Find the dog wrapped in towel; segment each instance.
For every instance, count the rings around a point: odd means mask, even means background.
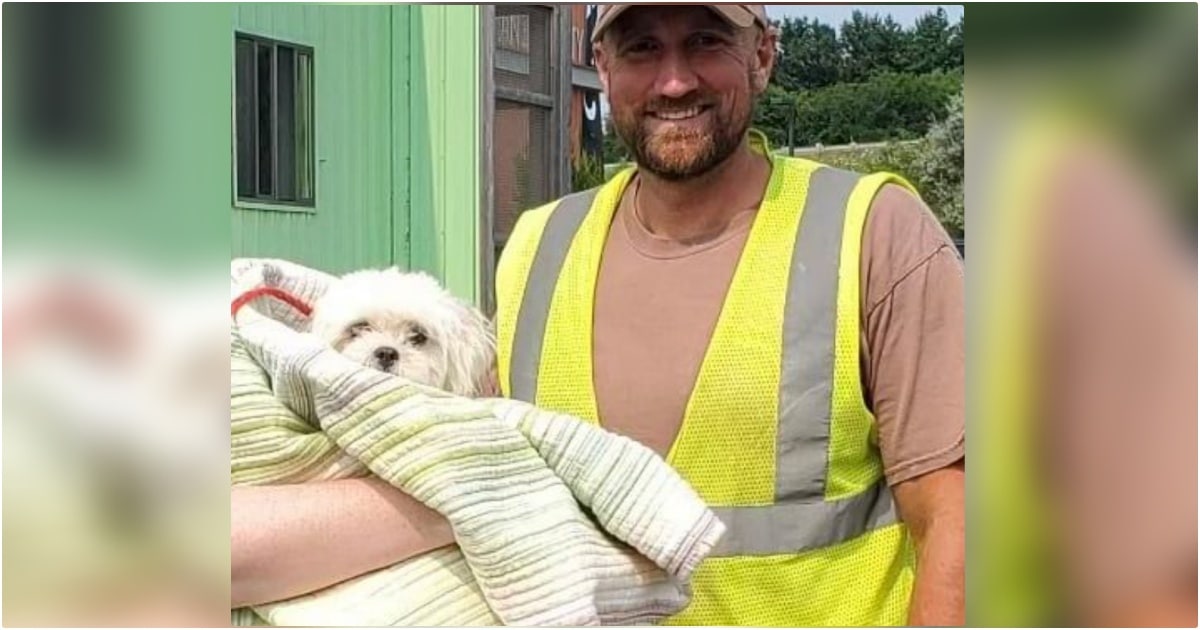
[[[685,608],[690,598],[689,578],[725,531],[721,523],[680,476],[647,447],[579,420],[506,399],[474,399],[454,395],[355,363],[307,331],[308,317],[294,305],[265,294],[236,309],[231,338],[231,467],[233,484],[277,484],[376,475],[442,514],[451,525],[457,544],[299,598],[233,611],[234,623],[318,626],[466,626],[489,625],[554,626],[627,625],[655,623]],[[243,259],[232,262],[233,298],[264,287],[303,304],[315,303],[336,278],[281,260]]]

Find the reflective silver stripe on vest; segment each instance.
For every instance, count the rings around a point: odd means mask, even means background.
[[[865,533],[896,522],[897,518],[891,493],[885,482],[881,481],[867,491],[840,501],[828,502],[819,499],[811,502],[786,503],[760,507],[713,507],[714,514],[727,526],[727,534],[721,539],[711,555],[717,557],[795,553],[822,548],[855,538]]]
[[[834,369],[838,276],[845,212],[849,197],[859,177],[856,173],[826,167],[816,170],[811,177],[791,262],[784,318],[777,446],[776,502],[809,501],[824,497],[826,478]]]
[[[599,189],[592,189],[564,197],[551,212],[530,268],[516,323],[510,362],[511,398],[534,403],[537,391],[538,369],[553,292],[573,239],[587,214]]]
[[[712,508],[728,529],[715,551],[716,556],[785,554],[831,546],[897,521],[892,495],[883,479],[861,494],[834,502],[824,501],[834,372],[838,280],[844,220],[849,197],[859,178],[858,174],[822,166],[812,174],[791,263],[784,314],[776,472],[776,503],[769,506]],[[595,198],[595,190],[565,197],[549,218],[531,267],[516,324],[510,368],[513,398],[533,403],[537,392],[537,374],[553,292],[570,246]]]

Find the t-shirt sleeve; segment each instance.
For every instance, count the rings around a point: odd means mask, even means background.
[[[950,238],[929,209],[919,198],[897,185],[883,187],[871,206],[864,234],[861,271],[862,363],[865,401],[876,417],[878,442],[888,483],[892,486],[954,463],[965,456],[965,356],[964,277],[963,262]]]

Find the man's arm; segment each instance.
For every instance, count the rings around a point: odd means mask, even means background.
[[[965,571],[964,464],[961,460],[955,464],[897,484],[893,492],[901,518],[907,525],[915,543],[918,558],[916,578],[910,604],[908,624],[914,626],[960,626],[965,624]]]
[[[379,479],[365,478],[306,484],[271,486],[242,486],[231,489],[231,608],[282,600],[320,589],[452,543],[454,539],[449,523],[439,514]]]
[[[962,263],[948,235],[921,200],[899,187],[885,186],[874,201],[864,234],[862,293],[865,394],[876,419],[878,440],[886,477],[898,505],[899,513],[913,536],[918,552],[916,581],[910,603],[910,625],[962,625],[965,621],[964,532],[965,393],[965,298]]]

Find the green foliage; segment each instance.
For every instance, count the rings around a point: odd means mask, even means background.
[[[903,60],[904,69],[909,72],[922,73],[963,67],[963,55],[961,35],[961,25],[951,25],[944,9],[939,7],[935,12],[928,13],[918,18],[907,35],[904,47]]]
[[[836,30],[832,27],[816,20],[787,18],[779,24],[781,49],[775,68],[775,83],[780,87],[789,91],[817,88],[837,83],[840,79],[842,60],[841,49]]]
[[[573,161],[572,176],[572,191],[581,191],[600,186],[606,181],[604,169],[604,164],[602,160],[586,152],[582,152],[578,158]]]
[[[942,222],[953,235],[960,236],[964,233],[965,227],[963,185],[964,177],[964,116],[962,95],[952,98],[946,118],[933,125],[925,137],[919,163],[920,171],[919,178],[923,185],[921,191],[925,199],[935,211]]]
[[[863,83],[843,83],[796,94],[789,93],[780,86],[770,86],[756,109],[755,127],[763,130],[775,146],[788,146],[789,116],[792,116],[794,146],[828,145],[914,139],[924,134],[934,120],[944,116],[944,111],[952,96],[962,92],[962,77],[960,72],[948,73],[939,71],[920,75],[890,72],[878,73]]]
[[[964,133],[962,96],[952,98],[946,115],[931,127],[925,136],[917,140],[888,143],[882,146],[831,150],[810,153],[805,156],[822,163],[862,173],[886,171],[901,175],[916,186],[922,197],[949,233],[960,238],[965,232],[963,181]]]
[[[844,148],[803,152],[818,161],[861,172],[892,171],[911,180],[951,234],[963,235],[963,135],[962,100],[964,20],[952,24],[941,7],[919,17],[910,28],[903,28],[890,17],[856,12],[837,29],[810,18],[786,18],[779,23],[780,52],[770,86],[757,104],[754,123],[778,147],[806,147],[885,142],[884,146]]]
[[[841,47],[844,54],[841,76],[841,80],[849,82],[863,82],[879,71],[899,71],[905,68],[904,58],[909,38],[907,32],[889,16],[868,15],[858,11],[854,11],[851,19],[842,25],[840,36]]]
[[[820,88],[844,82],[863,82],[879,72],[903,72],[922,74],[940,70],[950,72],[963,68],[963,21],[951,24],[945,11],[939,8],[918,18],[911,28],[903,28],[891,18],[857,12],[838,29],[814,19],[804,18],[785,18],[778,23],[780,50],[772,82],[791,92]]]
[[[780,86],[772,83],[759,98],[756,106],[753,126],[767,135],[774,146],[787,146],[789,125],[793,120],[797,96]]]
[[[602,154],[604,163],[624,162],[630,160],[631,157],[627,148],[617,135],[611,117],[605,119],[604,126],[605,131],[602,142]]]

